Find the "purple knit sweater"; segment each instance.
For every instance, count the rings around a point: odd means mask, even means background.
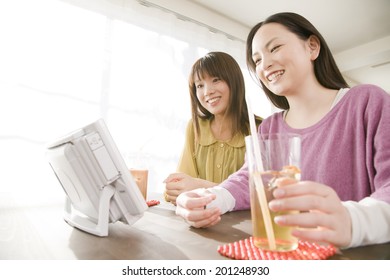
[[[337,193],[342,201],[350,200],[358,201],[368,196],[390,203],[390,95],[383,90],[373,85],[362,85],[351,88],[326,116],[313,126],[303,129],[293,129],[284,122],[282,112],[276,113],[263,121],[259,129],[259,133],[296,133],[302,136],[301,162],[302,180],[309,180],[319,182],[332,187]],[[225,188],[232,194],[236,201],[234,210],[249,209],[248,170],[245,162],[242,168],[219,185]]]

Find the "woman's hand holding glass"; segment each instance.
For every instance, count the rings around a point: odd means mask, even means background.
[[[333,244],[339,247],[344,247],[350,244],[352,236],[352,225],[351,218],[348,211],[342,204],[336,192],[330,187],[319,183],[308,181],[303,181],[295,183],[281,181],[278,188],[273,192],[275,199],[269,203],[270,210],[275,211],[300,210],[299,214],[281,216],[275,217],[275,222],[280,225],[291,226],[298,227],[293,230],[293,235],[303,240],[308,240],[316,242],[324,242]]]
[[[212,226],[218,223],[221,219],[221,213],[219,208],[215,207],[207,208],[206,206],[213,201],[216,197],[216,195],[210,192],[205,189],[195,189],[195,190],[184,192],[177,197],[176,204],[176,214],[181,217],[190,225],[196,228],[204,228]]]

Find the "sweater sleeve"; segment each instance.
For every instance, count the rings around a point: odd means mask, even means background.
[[[370,150],[368,154],[373,163],[372,165],[367,164],[370,171],[372,184],[375,187],[370,197],[390,203],[390,143],[389,139],[390,123],[390,98],[388,94],[381,89],[373,86],[371,86],[371,91],[370,100],[367,105],[365,112],[366,130],[367,137],[372,142],[368,142],[369,144]],[[382,94],[373,94],[377,91]]]
[[[249,178],[248,169],[246,161],[245,161],[244,165],[236,172],[230,175],[226,180],[222,182],[219,186],[226,189],[234,197],[235,201],[235,205],[233,210],[245,210],[250,208],[249,184]]]
[[[354,247],[375,244],[385,243],[390,241],[390,204],[370,197],[368,197],[358,202],[350,201],[343,202],[343,205],[346,207],[350,214],[352,223],[352,240],[348,247]]]

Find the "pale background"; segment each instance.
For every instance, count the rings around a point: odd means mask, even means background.
[[[184,130],[190,115],[190,108],[187,85],[187,77],[192,63],[206,52],[215,50],[228,52],[238,60],[243,69],[254,112],[266,118],[274,111],[260,90],[249,77],[245,62],[245,38],[253,21],[258,6],[259,13],[256,22],[263,19],[265,6],[289,10],[289,6],[275,6],[269,1],[190,1],[82,0],[14,0],[0,2],[0,179],[0,192],[15,193],[19,205],[43,205],[61,202],[64,194],[45,158],[45,148],[46,144],[99,118],[104,118],[129,168],[149,168],[149,191],[162,192],[164,186],[162,182],[167,175],[175,170],[184,140]],[[368,16],[367,3],[379,4],[382,10],[375,25],[380,32],[374,28],[370,36],[365,37],[341,22],[332,22],[332,14],[324,14],[319,22],[322,29],[331,26],[334,31],[324,30],[332,39],[332,43],[346,76],[353,84],[364,82],[378,83],[389,92],[390,86],[365,74],[361,80],[349,73],[358,70],[363,63],[362,53],[382,58],[389,54],[389,1],[337,1],[344,9],[345,23],[355,16],[348,14],[343,2],[351,3],[360,12],[360,2]],[[345,36],[350,42],[358,37],[367,39],[358,47],[334,40],[333,33]],[[317,20],[319,6],[311,1],[301,1],[307,14],[313,9],[313,19]],[[384,69],[389,78],[388,64],[371,69]],[[358,69],[348,68],[353,61],[359,64]],[[283,4],[294,1],[278,1]],[[388,15],[383,23],[383,14]],[[322,1],[331,4],[335,1]],[[358,20],[366,21],[365,16]]]

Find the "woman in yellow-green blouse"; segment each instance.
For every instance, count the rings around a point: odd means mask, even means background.
[[[249,134],[249,127],[248,112],[245,100],[245,88],[244,79],[240,67],[233,57],[223,52],[211,52],[194,62],[189,78],[189,87],[192,111],[192,118],[187,127],[184,147],[176,173],[170,174],[165,180],[166,186],[164,194],[166,200],[175,204],[176,198],[180,193],[197,188],[208,188],[219,184],[243,165],[245,154],[245,144],[244,137]],[[261,118],[257,118],[257,124],[261,123]]]

